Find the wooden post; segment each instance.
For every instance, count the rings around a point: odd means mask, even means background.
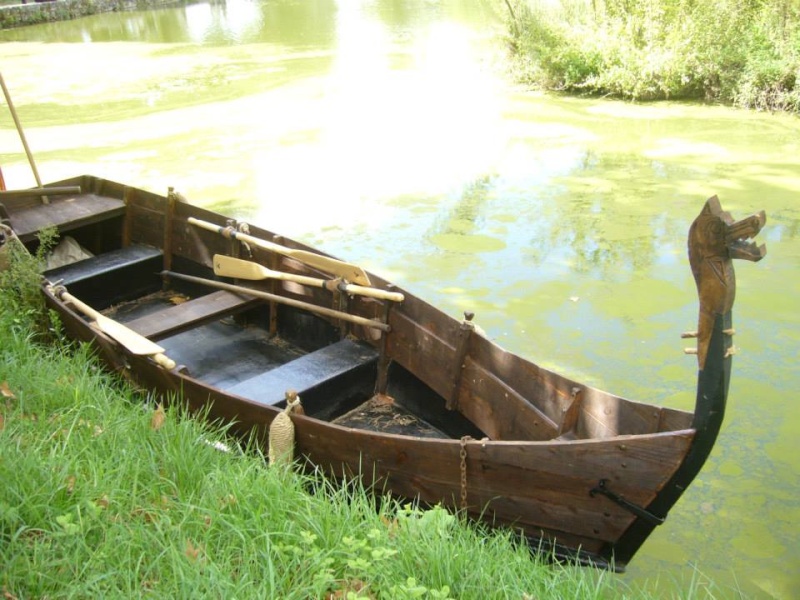
[[[452,386],[450,394],[446,402],[446,409],[455,411],[458,407],[458,398],[460,387],[460,383],[469,346],[469,340],[475,328],[475,324],[471,322],[475,314],[472,312],[464,312],[465,319],[462,322],[458,334],[457,342],[452,370]]]
[[[270,300],[269,305],[270,316],[269,329],[270,337],[275,337],[278,333],[278,306],[276,302]],[[280,261],[282,260],[279,254],[273,252],[268,255],[269,266],[274,270],[278,270]],[[279,280],[273,279],[270,282],[270,292],[274,294],[278,294],[278,286],[281,285]],[[283,239],[280,235],[272,239],[278,244],[283,244]]]
[[[388,336],[391,330],[382,332],[381,338],[379,344],[379,359],[377,369],[377,373],[375,391],[375,395],[386,395],[388,386],[388,369],[392,360],[388,355]],[[384,313],[383,322],[388,325],[391,311],[394,303],[384,299]]]
[[[125,205],[125,214],[123,223],[122,238],[122,247],[127,247],[131,245],[132,229],[132,215],[135,196],[135,189],[126,185],[123,189],[123,201]]]
[[[171,270],[172,266],[172,248],[173,232],[172,232],[175,208],[178,197],[173,186],[168,187],[167,202],[164,219],[163,252],[163,266],[164,270]],[[169,281],[165,278],[163,282],[166,288]]]

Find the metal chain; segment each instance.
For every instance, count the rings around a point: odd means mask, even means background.
[[[466,446],[468,441],[473,439],[468,435],[462,437],[460,441],[460,474],[461,492],[460,497],[462,510],[467,510],[467,462],[466,464],[467,456]]]

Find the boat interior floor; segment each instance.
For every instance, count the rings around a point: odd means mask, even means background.
[[[392,396],[376,394],[364,403],[333,421],[335,423],[347,427],[404,435],[438,439],[450,437],[444,432],[397,403]]]
[[[483,434],[459,413],[446,410],[442,399],[397,366],[391,367],[387,394],[374,394],[379,352],[372,346],[362,341],[333,338],[318,340],[316,345],[310,345],[308,340],[291,340],[291,326],[286,334],[271,335],[263,322],[263,302],[226,292],[215,292],[190,299],[182,293],[168,290],[155,292],[138,299],[118,304],[105,311],[105,315],[158,342],[170,358],[183,367],[190,376],[207,384],[260,404],[284,407],[286,391],[293,390],[299,394],[306,414],[347,427],[429,438],[457,438],[467,434],[479,438]],[[283,317],[290,321],[296,315],[284,310]]]
[[[270,338],[268,332],[259,327],[239,324],[233,316],[228,315],[211,322],[197,324],[188,330],[171,335],[161,336],[147,336],[157,339],[167,355],[179,365],[183,365],[191,376],[215,387],[225,390],[245,380],[300,357],[304,354],[302,350],[280,339]],[[169,321],[168,316],[173,309],[186,306],[198,300],[203,301],[205,296],[193,301],[178,293],[169,291],[154,293],[135,301],[117,305],[105,314],[143,335],[147,335],[152,323]]]

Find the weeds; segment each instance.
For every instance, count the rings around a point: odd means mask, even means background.
[[[40,289],[46,257],[55,244],[58,236],[55,228],[47,228],[40,231],[38,248],[34,254],[30,253],[16,237],[9,237],[3,248],[5,268],[0,268],[0,315],[3,319],[0,326],[29,334],[34,337],[40,336],[49,337],[54,331],[54,323],[45,309],[44,299]]]

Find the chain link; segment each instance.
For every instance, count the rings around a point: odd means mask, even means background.
[[[461,492],[460,496],[461,504],[460,503],[461,509],[466,511],[467,507],[467,452],[466,447],[468,441],[472,440],[471,436],[462,436],[460,443],[460,474]]]

